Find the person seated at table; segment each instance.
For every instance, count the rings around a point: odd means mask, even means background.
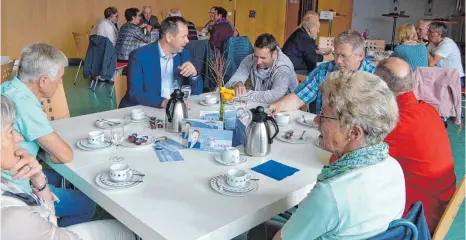
[[[187,24],[188,30],[188,39],[191,40],[198,40],[198,35],[196,27],[193,22],[187,21],[189,23]],[[169,11],[169,16],[175,16],[182,17],[181,10],[177,8],[174,8]]]
[[[143,28],[147,28],[148,32],[153,31],[160,29],[160,24],[159,24],[157,16],[152,15],[152,7],[150,6],[143,6],[142,11],[142,12],[140,15],[140,27]]]
[[[269,109],[272,114],[275,114],[281,111],[290,111],[295,110],[305,104],[315,102],[315,105],[312,105],[310,111],[314,113],[320,112],[322,103],[319,87],[329,73],[337,71],[354,71],[358,70],[373,73],[375,69],[375,65],[365,58],[365,41],[361,34],[354,30],[350,29],[339,34],[334,40],[334,60],[321,64],[315,68],[297,88],[290,94],[270,105]]]
[[[201,143],[200,145],[199,139],[200,141],[200,132],[197,130],[195,130],[191,132],[191,141],[188,142],[188,148],[191,148],[200,149]]]
[[[105,19],[102,20],[98,25],[96,34],[101,36],[106,37],[111,41],[114,47],[115,47],[119,32],[117,28],[117,24],[119,19],[119,16],[117,8],[112,6],[105,9],[104,14]]]
[[[186,122],[182,132],[182,139],[187,140],[188,138],[189,132],[189,128],[193,126],[192,125],[190,122]]]
[[[436,109],[423,101],[418,101],[413,92],[415,80],[408,64],[400,58],[389,58],[380,62],[374,73],[383,79],[396,96],[399,109],[399,120],[396,127],[384,140],[389,146],[389,155],[398,160],[404,172],[406,187],[406,202],[404,216],[408,211],[411,205],[419,201],[423,203],[425,216],[431,233],[433,233],[448,204],[456,189],[456,181],[453,158],[448,135],[443,123]]]
[[[320,135],[319,140],[320,147],[338,156],[339,160],[329,165],[324,166],[317,178],[317,182],[312,190],[301,202],[298,209],[283,226],[263,224],[256,227],[248,233],[248,239],[260,240],[265,239],[271,239],[275,234],[274,240],[285,239],[367,239],[386,231],[391,221],[401,218],[405,205],[405,185],[403,173],[399,163],[389,155],[389,146],[382,141],[386,135],[395,128],[398,118],[398,109],[395,97],[386,84],[378,77],[370,73],[359,71],[353,72],[347,71],[331,73],[321,85],[322,98],[324,99],[322,108],[315,121],[319,124]]]
[[[133,50],[139,48],[143,44],[149,43],[151,40],[151,34],[148,30],[146,34],[138,26],[140,22],[139,9],[135,8],[130,8],[125,10],[125,17],[127,21],[120,29],[120,33],[116,45],[117,59],[121,62],[127,62],[130,54]]]
[[[429,24],[431,23],[430,21],[420,20],[417,26],[416,33],[417,31],[418,40],[419,42],[423,42],[426,45],[430,44],[429,43],[428,37],[427,35]]]
[[[53,163],[58,164],[70,163],[73,159],[73,152],[69,145],[55,132],[42,108],[41,101],[49,99],[55,94],[58,84],[62,84],[64,69],[68,64],[68,60],[64,54],[55,47],[42,43],[28,45],[22,50],[18,70],[18,75],[11,80],[2,84],[1,88],[2,94],[10,99],[17,106],[17,112],[13,128],[26,138],[20,144],[20,148],[26,150],[32,157],[36,158],[40,149],[44,150],[47,156]],[[52,169],[47,168],[45,172],[49,180],[51,190],[61,201],[55,203],[56,215],[60,217],[59,226],[63,227],[69,225],[88,221],[92,219],[96,207],[95,203],[80,191],[60,188],[62,177]],[[10,180],[21,186],[28,191],[32,192],[28,179],[19,179],[12,177],[12,172],[2,172],[2,177]]]
[[[290,37],[286,41],[283,47],[283,53],[288,56],[294,65],[294,69],[297,73],[306,75],[316,68],[317,63],[323,61],[323,55],[327,55],[332,52],[332,48],[324,49],[319,49],[316,43],[317,36],[320,27],[319,16],[316,12],[309,11],[304,16],[302,20],[301,27],[294,31]]]
[[[225,85],[226,88],[235,88],[235,96],[240,97],[245,97],[249,100],[260,103],[265,103],[270,104],[280,99],[288,93],[292,92],[296,88],[298,81],[291,61],[282,51],[279,47],[273,35],[266,33],[259,36],[254,43],[254,53],[247,56],[243,59],[239,67],[228,82]],[[246,94],[245,82],[249,79],[251,80],[253,91]]]
[[[219,11],[219,9],[223,9],[226,11],[224,8],[214,6],[210,9],[209,14],[209,20],[206,24],[204,28],[199,32],[204,33],[211,33],[214,25],[216,24],[218,20],[222,18],[223,16]],[[239,32],[235,27],[229,20],[228,22],[233,31],[233,35],[234,37],[239,36]]]
[[[227,12],[224,8],[220,7],[216,7],[216,11],[219,17],[217,18],[215,23],[212,27],[212,29],[210,33],[210,37],[209,42],[214,48],[221,50],[223,50],[223,45],[229,38],[233,36],[234,30],[234,28],[230,27],[233,25],[228,21],[227,16]]]
[[[444,23],[438,22],[434,22],[429,25],[428,36],[429,40],[433,46],[430,50],[428,57],[429,66],[433,67],[434,66],[448,68],[454,68],[458,71],[461,81],[461,85],[464,89],[464,76],[465,76],[461,59],[461,54],[459,49],[456,43],[451,39],[447,37],[448,31],[447,27]]]
[[[52,193],[50,186],[39,162],[25,150],[19,148],[19,143],[25,139],[14,129],[13,125],[17,113],[14,105],[6,96],[1,96],[1,155],[0,168],[2,172],[6,171],[15,172],[14,179],[29,179],[30,187],[33,191],[28,191],[21,186],[10,180],[2,176],[1,181],[1,206],[2,224],[1,239],[88,239],[90,235],[98,240],[98,236],[104,236],[113,239],[135,239],[134,234],[120,223],[115,220],[105,220],[79,224],[70,226],[65,229],[57,226],[56,208],[53,203],[61,199]]]
[[[161,24],[159,41],[137,49],[130,54],[128,69],[128,89],[120,104],[120,108],[138,105],[142,105],[161,108],[165,108],[174,89],[174,86],[190,85],[192,90],[192,95],[197,95],[202,93],[203,87],[203,80],[194,66],[191,62],[189,52],[184,48],[189,41],[187,37],[188,33],[187,22],[183,17],[167,17]]]
[[[398,39],[399,45],[394,50],[392,57],[398,57],[406,61],[411,67],[413,71],[418,67],[428,67],[428,59],[427,48],[423,42],[419,42],[414,25],[410,24],[402,24],[398,29]]]

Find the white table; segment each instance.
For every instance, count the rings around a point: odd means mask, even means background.
[[[141,149],[117,148],[113,147],[102,151],[87,152],[77,149],[76,144],[77,140],[86,137],[88,132],[97,129],[93,124],[98,118],[122,117],[128,115],[133,108],[142,108],[150,116],[164,118],[165,114],[163,109],[138,106],[76,117],[52,122],[53,126],[60,136],[74,149],[74,159],[72,163],[62,165],[50,164],[53,168],[125,225],[144,239],[216,239],[230,239],[298,204],[308,193],[315,183],[316,178],[323,165],[328,162],[330,154],[320,149],[313,144],[288,144],[275,139],[273,143],[271,154],[266,157],[248,157],[247,163],[236,167],[249,171],[255,178],[259,178],[259,190],[251,195],[244,197],[231,197],[220,194],[211,189],[209,182],[211,178],[226,172],[230,167],[221,165],[213,160],[213,153],[188,150],[180,151],[185,161],[161,163],[151,147]],[[109,158],[117,155],[124,156],[126,162],[133,168],[146,174],[143,183],[127,190],[111,191],[99,188],[95,182],[96,175],[109,167]],[[271,159],[297,168],[301,171],[281,181],[276,181],[249,169]],[[150,130],[148,123],[128,125],[126,132],[139,131],[149,132],[155,136],[167,136],[180,142],[181,138],[178,134],[168,133],[164,129]],[[199,118],[200,110],[215,110],[219,107],[205,107],[198,104],[199,96],[193,96],[190,102],[189,118]],[[312,115],[298,110],[291,117],[293,123],[291,127],[299,132],[305,130],[316,138],[319,132],[295,122],[295,115]]]

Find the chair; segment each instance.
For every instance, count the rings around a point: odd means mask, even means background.
[[[231,78],[236,71],[243,59],[247,56],[253,53],[253,49],[248,37],[246,36],[242,36],[240,37],[232,37],[228,39],[224,45],[224,55],[226,55],[227,63],[224,80],[225,84]]]
[[[79,57],[80,61],[78,69],[75,76],[74,84],[76,85],[77,77],[80,71],[81,65],[85,58],[87,50],[87,47],[89,43],[89,35],[87,34],[72,32],[77,51],[78,59]]]
[[[53,97],[49,99],[47,99],[42,102],[42,106],[43,110],[47,115],[49,121],[58,120],[68,118],[70,117],[69,109],[68,106],[64,89],[63,84],[58,84],[57,89]]]
[[[465,176],[463,176],[463,177],[460,184],[457,188],[445,211],[440,220],[435,231],[432,239],[435,240],[439,240],[444,239],[450,228],[460,207],[465,197]]]
[[[114,79],[115,98],[116,102],[117,109],[122,99],[126,93],[127,89],[127,76],[115,76]]]
[[[367,51],[384,52],[385,50],[385,40],[366,40],[366,47]]]
[[[321,48],[334,48],[334,37],[319,37],[319,43],[318,47]]]
[[[9,80],[10,80],[14,65],[15,60],[12,60],[5,64],[1,64],[1,83],[3,83]]]
[[[304,79],[305,80],[307,76],[305,75],[297,74],[298,84],[298,85],[302,83],[303,81],[304,83]]]
[[[116,76],[122,76],[123,74],[123,69],[128,66],[128,63],[126,62],[117,62],[116,65],[116,69],[115,74],[113,78],[114,85],[113,85],[111,93],[109,97],[110,98],[112,98],[114,92],[116,87],[115,88],[116,80],[117,82]],[[95,93],[95,88],[98,82],[99,78],[98,76],[96,79],[96,82],[93,90]],[[126,85],[126,76],[125,78],[125,87]],[[117,107],[119,103],[118,101],[117,105]],[[92,83],[91,81],[91,85],[92,87]]]

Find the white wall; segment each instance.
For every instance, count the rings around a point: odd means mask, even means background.
[[[363,32],[367,29],[372,39],[381,39],[385,40],[387,44],[391,43],[392,30],[393,26],[393,18],[383,17],[382,14],[388,14],[390,11],[390,4],[391,0],[354,0],[353,7],[352,28],[357,30]],[[450,14],[454,14],[456,4],[456,0],[434,0],[433,5],[433,16],[424,16],[425,7],[427,0],[400,0],[399,11],[403,11],[411,18],[399,18],[397,21],[397,29],[401,24],[410,23],[416,26],[419,20],[425,19],[442,18],[449,18]]]

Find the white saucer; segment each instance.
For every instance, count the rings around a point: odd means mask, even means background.
[[[241,187],[237,187],[231,186],[227,183],[227,177],[226,175],[222,175],[217,178],[217,185],[221,188],[226,191],[238,193],[246,193],[252,191],[256,186],[258,184],[257,181],[251,180],[247,181],[245,185]]]
[[[224,165],[231,166],[233,166],[245,163],[247,160],[248,159],[244,156],[240,156],[240,161],[238,163],[232,162],[227,162],[223,161],[222,155],[220,154],[216,154],[214,157],[215,160],[220,163]]]
[[[205,100],[201,100],[200,102],[199,100],[199,104],[205,106],[210,106],[215,105],[219,103],[219,101],[218,99],[215,103],[211,104],[205,102]]]
[[[296,121],[301,124],[307,126],[314,128],[317,128],[317,126],[314,126],[312,123],[314,119],[315,118],[305,118],[306,122],[304,122],[302,116],[301,117],[297,117]]]
[[[137,175],[133,175],[129,177],[128,181],[116,182],[114,182],[110,179],[108,171],[106,171],[99,173],[96,177],[96,184],[101,187],[110,190],[126,189],[137,185],[141,183],[137,181],[142,181],[142,177]],[[132,169],[133,174],[141,174],[140,172]],[[127,182],[130,181],[132,182]]]
[[[281,141],[293,144],[302,144],[309,143],[313,141],[313,138],[309,136],[304,135],[302,140],[298,139],[301,137],[301,133],[299,134],[295,134],[290,138],[292,139],[285,139],[285,134],[280,134],[276,137]]]
[[[213,189],[219,193],[224,195],[237,197],[241,197],[249,195],[255,192],[259,189],[259,185],[257,181],[250,181],[254,186],[250,191],[246,192],[234,192],[228,191],[222,187],[219,186],[217,182],[218,178],[226,175],[221,175],[219,176],[214,177],[210,180],[210,184]]]
[[[134,123],[140,123],[147,122],[149,121],[149,117],[147,116],[142,117],[144,118],[138,119],[134,119],[130,116],[129,115],[129,120]]]
[[[114,126],[122,127],[127,125],[128,123],[129,122],[124,119],[120,118],[110,118],[108,119],[98,120],[97,119],[95,123],[96,127],[103,129],[109,129],[112,127],[111,124],[111,123],[104,121],[106,120],[112,122],[119,123],[121,123]]]
[[[277,123],[278,126],[283,127],[287,127],[291,125],[291,123],[289,122],[285,124],[281,124]]]
[[[151,145],[155,142],[155,138],[147,134],[140,134],[138,133],[139,136],[143,135],[148,136],[148,139],[146,143],[140,145],[136,145],[136,144],[129,141],[128,138],[129,135],[124,138],[123,139],[121,143],[121,147],[122,146],[130,148],[141,148],[149,146],[153,146]]]
[[[82,139],[78,141],[80,144],[82,146],[86,148],[93,149],[101,149],[106,148],[112,145],[112,143],[107,141],[102,142],[104,143],[98,144],[90,144],[87,139]]]

